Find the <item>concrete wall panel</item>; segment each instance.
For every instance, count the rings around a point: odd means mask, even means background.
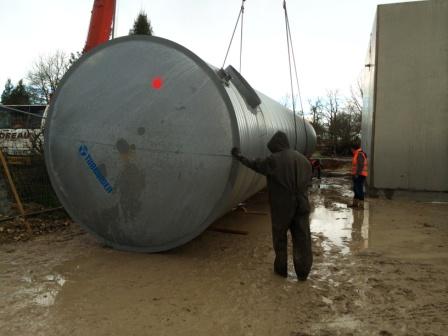
[[[378,22],[377,31],[376,97],[375,101],[373,147],[373,159],[374,187],[379,188],[442,191],[448,191],[448,1],[442,0],[383,5],[378,7],[377,18]]]

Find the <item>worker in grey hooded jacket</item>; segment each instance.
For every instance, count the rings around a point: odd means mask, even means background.
[[[287,278],[287,231],[290,230],[293,244],[293,258],[295,271],[299,280],[305,281],[311,269],[313,257],[309,221],[310,208],[307,190],[311,179],[312,169],[308,159],[300,153],[289,148],[289,142],[285,133],[278,131],[271,139],[267,145],[272,154],[264,159],[251,160],[243,156],[238,148],[232,148],[232,155],[244,165],[267,177],[267,185],[271,210],[273,244],[275,252],[274,272]]]

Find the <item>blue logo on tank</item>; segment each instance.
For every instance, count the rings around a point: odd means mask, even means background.
[[[111,193],[113,190],[112,186],[110,184],[107,179],[103,175],[90,154],[87,146],[82,144],[79,148],[79,153],[81,157],[86,163],[87,165],[94,174],[97,179],[103,187],[104,189],[107,193]]]

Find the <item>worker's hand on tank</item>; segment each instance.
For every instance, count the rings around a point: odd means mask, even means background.
[[[235,147],[233,149],[232,147],[231,154],[232,156],[238,159],[241,157],[241,153],[239,148]]]

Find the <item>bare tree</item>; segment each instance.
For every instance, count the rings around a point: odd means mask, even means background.
[[[325,131],[324,122],[324,111],[323,113],[324,105],[322,100],[320,97],[316,97],[315,101],[310,100],[308,101],[310,110],[311,122],[312,125],[316,132],[317,138],[318,136],[318,141],[321,139]]]
[[[358,113],[362,115],[364,91],[363,93],[362,83],[360,79],[358,79],[355,89],[352,85],[350,89],[351,95],[349,99],[349,104],[353,106],[354,110]]]
[[[360,136],[361,130],[361,124],[363,108],[363,102],[364,94],[361,80],[358,80],[355,89],[352,85],[351,90],[351,96],[347,100],[345,108],[345,113],[349,114],[350,126],[350,141],[352,141]]]
[[[351,95],[347,97],[340,95],[339,90],[328,90],[325,97],[318,97],[313,100],[308,100],[309,108],[309,119],[316,132],[318,149],[325,155],[350,155],[350,148],[353,141],[360,136],[361,128],[362,102],[362,89],[359,81],[356,90],[352,88]],[[281,100],[282,105],[288,107],[290,104],[290,96],[286,95]]]
[[[293,109],[292,108],[292,103],[291,96],[290,94],[286,94],[280,99],[279,103],[283,106],[287,108]]]
[[[331,148],[332,154],[337,154],[338,132],[337,118],[341,112],[340,107],[340,99],[338,90],[329,90],[327,92],[326,101],[323,108],[324,114],[326,121],[327,130]]]
[[[40,56],[38,60],[34,64],[32,69],[28,74],[29,87],[32,93],[34,102],[37,103],[44,103],[48,104],[51,96],[54,92],[63,76],[70,66],[69,58],[63,51],[56,51],[54,54],[46,56]]]

